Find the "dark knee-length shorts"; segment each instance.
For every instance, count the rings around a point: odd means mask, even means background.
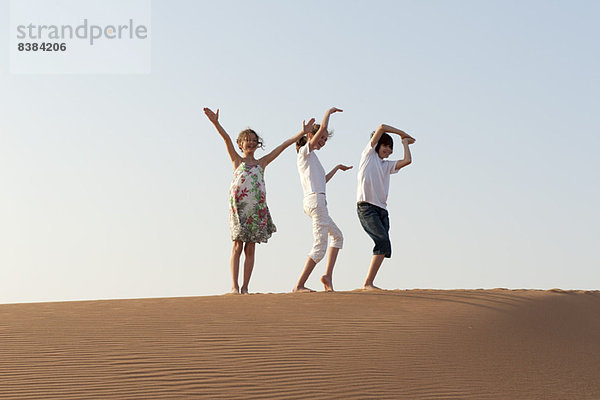
[[[357,211],[358,217],[363,228],[375,243],[373,250],[373,255],[379,255],[384,254],[386,259],[391,257],[391,243],[389,237],[389,227],[390,229],[389,216],[387,210],[366,202],[361,202],[357,204]]]

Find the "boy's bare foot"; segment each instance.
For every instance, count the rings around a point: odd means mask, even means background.
[[[232,294],[239,294],[240,292],[238,287],[232,287],[231,291],[229,292]]]
[[[362,289],[365,290],[384,290],[372,284],[365,284]]]
[[[310,292],[314,292],[316,291],[309,288],[304,287],[306,286],[298,286],[300,287],[295,287],[293,290],[293,292],[306,293]]]
[[[242,287],[241,290],[241,294],[248,294],[248,288],[246,287]]]
[[[325,290],[326,291],[334,291],[331,279],[332,278],[326,275],[323,275],[321,278],[321,282],[323,283]]]

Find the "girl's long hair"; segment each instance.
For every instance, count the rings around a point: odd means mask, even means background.
[[[300,148],[305,145],[308,141],[308,137],[306,134],[296,141],[296,149],[298,153],[300,149]],[[320,128],[320,124],[314,124],[312,130],[312,135],[316,134]],[[333,135],[333,130],[328,130],[327,133],[328,138],[332,137]]]

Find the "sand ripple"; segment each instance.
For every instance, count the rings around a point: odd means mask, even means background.
[[[600,292],[527,291],[495,290],[441,291],[430,290],[261,295],[0,305],[0,399],[498,399],[600,399]]]

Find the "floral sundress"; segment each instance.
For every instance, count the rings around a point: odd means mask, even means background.
[[[264,171],[260,165],[248,165],[242,162],[234,172],[233,178],[230,189],[230,213],[229,217],[231,237],[233,241],[238,241],[260,243],[266,243],[276,229],[266,203],[266,190],[264,180]]]

